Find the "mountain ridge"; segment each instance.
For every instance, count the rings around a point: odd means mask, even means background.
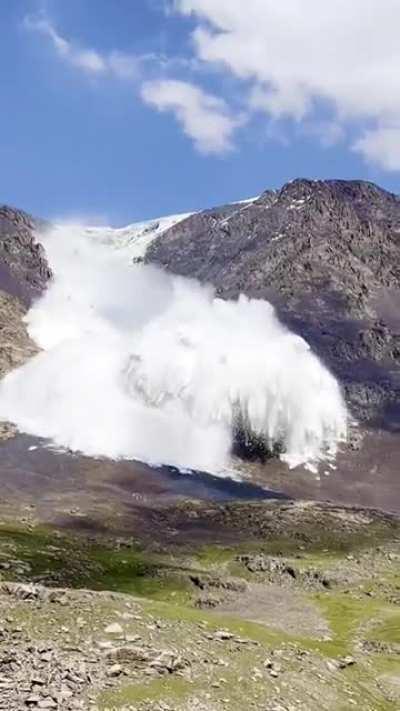
[[[177,225],[151,244],[146,254],[146,260],[182,275],[211,282],[222,298],[236,298],[241,292],[252,298],[265,298],[274,304],[281,319],[293,330],[303,336],[342,382],[355,415],[362,419],[386,418],[399,394],[400,331],[392,316],[400,300],[400,198],[366,181],[314,181],[298,179],[283,186],[281,190],[264,192],[255,202],[237,210],[228,209],[228,214],[219,208],[197,214]]]
[[[252,298],[265,298],[275,306],[282,321],[291,329],[303,336],[341,382],[352,411],[357,418],[397,429],[400,418],[395,404],[400,394],[400,319],[397,315],[400,304],[400,198],[370,182],[357,180],[310,180],[300,178],[287,183],[280,190],[266,190],[258,197],[193,213],[158,218],[116,229],[90,227],[84,228],[89,236],[126,251],[127,259],[156,264],[172,272],[213,284],[220,298],[235,299],[241,292]],[[0,289],[16,298],[27,307],[44,289],[50,273],[38,235],[48,224],[14,208],[3,206],[0,210]]]

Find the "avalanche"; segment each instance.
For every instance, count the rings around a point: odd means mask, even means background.
[[[133,239],[121,249],[110,249],[111,231],[64,225],[41,237],[54,275],[47,292],[33,306],[26,317],[30,335],[43,350],[24,366],[8,375],[0,385],[0,418],[14,422],[24,432],[50,439],[57,445],[92,456],[133,459],[219,473],[229,466],[234,432],[238,418],[270,447],[280,444],[283,459],[292,467],[302,464],[314,467],[320,460],[334,458],[339,443],[346,438],[347,412],[337,381],[312,352],[305,341],[282,326],[269,302],[241,297],[236,303],[217,299],[212,289],[190,280],[169,275],[155,267],[131,263]],[[149,232],[161,231],[159,224]]]

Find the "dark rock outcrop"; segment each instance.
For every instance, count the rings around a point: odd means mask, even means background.
[[[29,305],[35,298],[41,294],[50,276],[50,271],[46,259],[43,247],[35,240],[35,230],[45,228],[45,222],[34,219],[26,213],[6,206],[0,206],[0,289],[20,299],[24,304]]]
[[[0,290],[0,379],[10,371],[26,362],[29,358],[36,354],[38,350],[36,346],[29,337],[24,320],[26,312],[26,307],[18,298]],[[16,434],[16,427],[8,422],[0,421],[0,441],[8,439],[12,437]]]
[[[397,427],[396,404],[400,394],[400,198],[368,182],[335,180],[325,181],[294,180],[278,191],[266,191],[257,201],[207,211],[192,216],[168,230],[150,246],[145,259],[159,264],[176,273],[213,283],[222,298],[236,298],[241,292],[255,298],[265,298],[274,303],[282,320],[291,328],[304,336],[344,385],[347,397],[357,418],[384,420],[388,426]]]
[[[50,271],[46,261],[43,248],[35,239],[35,229],[44,229],[45,223],[36,221],[25,213],[3,205],[0,209],[0,378],[11,370],[21,365],[36,353],[38,349],[28,336],[24,318],[28,307],[42,292],[50,276]],[[0,440],[10,438],[15,432],[15,428],[8,423],[0,422]]]
[[[26,312],[24,305],[15,297],[0,290],[0,378],[4,376],[7,372],[21,365],[30,357],[37,353],[38,349],[30,339],[27,333],[26,326],[23,320]]]

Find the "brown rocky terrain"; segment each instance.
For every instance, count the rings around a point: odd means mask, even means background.
[[[35,230],[45,229],[46,223],[41,220],[36,220],[23,211],[5,206],[0,206],[0,289],[20,299],[24,304],[29,305],[33,299],[42,293],[50,276],[50,273],[43,248],[35,237]]]
[[[36,232],[47,227],[44,222],[33,218],[22,211],[5,206],[0,206],[0,378],[38,351],[28,336],[23,319],[30,304],[42,293],[51,275],[43,248],[37,240]]]
[[[16,297],[0,290],[0,377],[3,377],[6,373],[20,365],[37,352],[37,348],[28,336],[25,324],[23,320],[26,312],[24,304]]]
[[[25,362],[37,352],[37,348],[28,335],[25,324],[23,320],[26,312],[26,307],[18,298],[0,290],[0,378],[13,369],[21,365]],[[14,426],[9,423],[0,422],[0,440],[14,436],[16,431]]]
[[[36,221],[24,212],[0,205],[0,377],[23,363],[38,351],[30,339],[23,319],[33,299],[42,293],[50,274],[43,249],[34,236],[35,230],[44,227],[44,222]],[[0,439],[8,438],[15,433],[15,428],[7,423],[0,423]]]
[[[122,520],[115,516],[95,536],[88,531],[83,510],[73,534],[65,521],[62,527],[43,527],[34,508],[27,508],[23,517],[3,513],[0,528],[0,708],[9,711],[32,709],[115,711],[240,711],[245,707],[257,711],[347,711],[353,708],[365,711],[397,711],[400,703],[400,560],[398,520],[377,512],[309,504],[265,503],[203,504],[187,501],[179,505],[158,507]]]

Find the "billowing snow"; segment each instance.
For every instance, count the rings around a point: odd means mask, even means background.
[[[47,438],[54,445],[93,456],[128,459],[220,473],[231,468],[231,446],[238,421],[268,445],[283,445],[282,459],[291,467],[303,464],[315,470],[319,462],[333,461],[340,442],[346,437],[347,413],[339,385],[302,338],[288,331],[279,321],[271,304],[243,297],[232,303],[217,298],[212,288],[167,273],[151,265],[133,264],[126,256],[143,255],[145,247],[163,228],[176,221],[176,217],[146,225],[134,226],[119,231],[60,226],[42,238],[54,277],[44,295],[32,306],[26,318],[30,335],[42,350],[23,367],[8,374],[0,385],[0,420],[13,421],[22,432]]]
[[[123,228],[101,227],[85,227],[83,231],[88,237],[93,238],[96,242],[125,252],[129,261],[142,258],[144,257],[147,249],[154,240],[170,228],[189,217],[194,213],[183,213],[149,220],[141,222],[133,223]]]

